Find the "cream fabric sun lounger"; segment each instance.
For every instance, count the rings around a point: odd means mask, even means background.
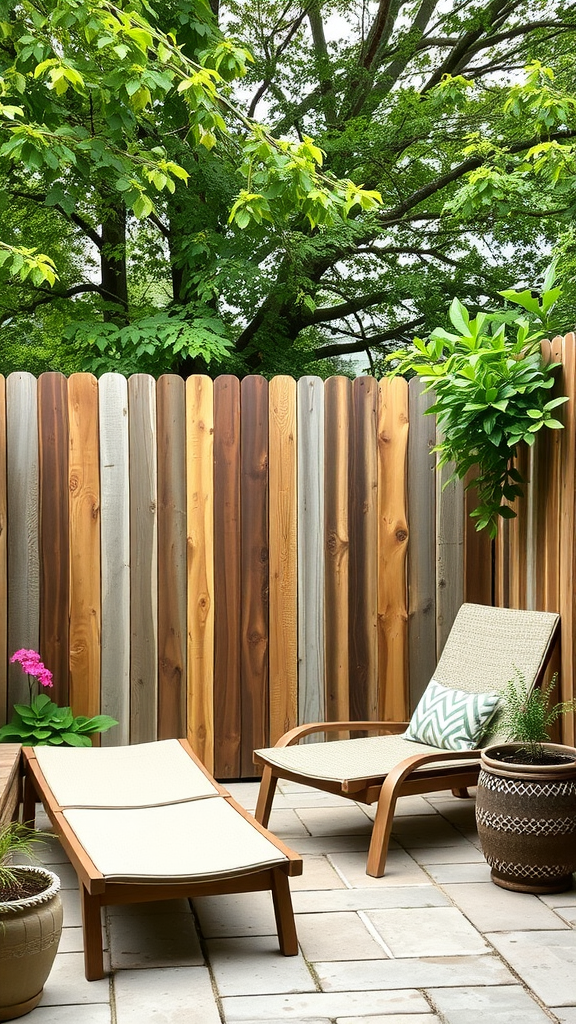
[[[124,747],[100,748],[37,747],[24,749],[26,777],[23,820],[33,822],[35,797],[40,797],[78,876],[82,903],[86,978],[93,981],[104,976],[100,908],[106,905],[216,894],[271,890],[280,947],[285,955],[297,955],[297,943],[288,876],[302,873],[302,859],[258,823],[208,773],[185,740],[166,740]]]

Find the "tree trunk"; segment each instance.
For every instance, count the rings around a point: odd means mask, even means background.
[[[126,210],[123,203],[106,204],[103,216],[101,229],[102,245],[100,252],[101,262],[101,281],[105,303],[114,303],[118,309],[104,309],[103,316],[105,322],[112,322],[124,327],[128,322],[128,298],[126,256]]]

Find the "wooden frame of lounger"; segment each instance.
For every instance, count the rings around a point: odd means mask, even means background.
[[[306,736],[316,733],[333,734],[367,732],[398,736],[406,730],[408,722],[344,721],[312,723],[296,727],[280,737],[273,749],[254,751],[254,762],[264,768],[255,813],[255,818],[265,826],[268,822],[278,779],[284,779],[367,804],[378,803],[367,859],[366,874],[375,877],[384,876],[397,799],[401,796],[449,790],[457,797],[468,797],[468,787],[476,785],[480,769],[480,750],[454,751],[430,747],[399,760],[381,773],[360,778],[320,777],[314,773],[314,751],[323,746],[331,746],[339,740],[332,740],[327,744],[310,744],[305,747],[310,769],[291,770],[289,764],[275,763],[277,749],[294,746]],[[530,657],[533,663],[527,682],[532,685],[541,684],[560,636],[560,619],[555,613],[535,612],[464,603],[459,612],[433,677],[445,685],[480,693],[478,687],[465,679],[458,686],[458,666],[467,662],[476,669],[473,656],[474,634],[470,627],[476,620],[480,623],[496,615],[511,626],[510,647],[532,649]],[[486,658],[484,689],[500,690],[512,674],[511,666],[505,664],[502,652],[495,652],[493,665]],[[542,621],[542,637],[531,637],[537,617]],[[483,665],[476,674],[482,675]]]
[[[35,799],[41,800],[78,877],[81,898],[84,944],[85,974],[88,981],[101,979],[105,976],[103,958],[101,911],[102,906],[246,892],[271,891],[280,949],[284,955],[297,955],[298,947],[288,877],[302,874],[302,859],[259,823],[219,784],[212,777],[196,756],[186,740],[180,739],[180,744],[229,805],[272,843],[287,859],[283,864],[237,874],[175,883],[108,882],[90,858],[65,818],[63,812],[40,768],[33,748],[23,748],[25,775],[23,820],[31,825],[35,821]]]

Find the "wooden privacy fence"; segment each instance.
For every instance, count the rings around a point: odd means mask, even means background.
[[[0,716],[10,715],[13,702],[28,696],[25,678],[8,657],[16,648],[35,647],[54,674],[54,700],[72,705],[75,714],[109,713],[121,723],[101,740],[115,744],[186,735],[210,769],[223,779],[253,775],[252,752],[298,722],[324,718],[404,718],[428,680],[463,593],[464,534],[460,488],[440,492],[430,455],[435,429],[418,381],[304,377],[297,382],[290,378],[180,377],[106,374],[98,381],[89,374],[33,376],[17,373],[0,382]],[[408,504],[412,539],[408,546]]]

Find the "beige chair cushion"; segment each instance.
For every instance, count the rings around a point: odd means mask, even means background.
[[[218,795],[217,788],[188,755],[177,740],[172,739],[121,747],[97,747],[87,748],[36,746],[35,752],[40,767],[60,807],[108,808],[153,807],[171,803],[200,800]]]
[[[214,800],[200,800],[172,805],[124,810],[68,809],[64,815],[84,848],[98,869],[109,882],[175,883],[228,875],[235,876],[285,863],[288,859],[256,828],[222,797]]]
[[[377,779],[383,777],[400,762],[411,756],[429,753],[447,753],[447,762],[435,762],[432,768],[454,767],[454,761],[449,760],[449,752],[419,742],[409,741],[398,735],[378,736],[272,748],[255,751],[265,758],[266,762],[308,778],[338,782],[354,782],[372,778]],[[458,765],[464,767],[468,762],[464,758]],[[470,764],[476,763],[477,759],[471,758]]]

